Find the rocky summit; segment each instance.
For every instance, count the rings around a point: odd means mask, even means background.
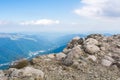
[[[0,80],[120,80],[120,35],[106,36],[104,36],[100,34],[93,34],[89,35],[85,38],[76,37],[71,40],[68,44],[66,48],[61,52],[57,54],[52,54],[40,56],[38,56],[27,62],[26,60],[20,60],[20,62],[17,62],[13,68],[13,66],[7,70],[1,70],[0,73]]]

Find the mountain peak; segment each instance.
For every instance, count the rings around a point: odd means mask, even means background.
[[[38,56],[29,61],[29,62],[28,66],[21,69],[10,69],[0,73],[3,76],[2,79],[17,79],[21,80],[30,79],[36,80],[34,79],[47,80],[80,80],[80,79],[82,80],[103,79],[119,80],[120,59],[120,42],[119,44],[120,39],[120,35],[106,36],[102,36],[94,34],[95,35],[90,35],[88,36],[84,39],[80,38],[76,40],[72,39],[71,42],[69,42],[66,48],[61,52],[57,54],[52,54],[40,56]],[[20,75],[21,71],[23,73]],[[9,77],[7,76],[5,75],[9,75]],[[101,76],[102,74],[102,78]],[[80,41],[82,42],[79,42]],[[71,46],[73,47],[70,47]],[[23,72],[24,71],[26,72]],[[9,72],[11,73],[8,73]],[[41,74],[38,74],[39,73]]]

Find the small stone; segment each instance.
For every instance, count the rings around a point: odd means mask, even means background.
[[[104,51],[106,50],[105,47],[100,47],[101,50]]]
[[[51,59],[44,59],[44,61],[51,61]]]
[[[79,40],[80,38],[81,37],[77,36],[72,39],[73,40]]]
[[[70,49],[65,48],[63,51],[63,53],[67,54],[68,53],[72,50]]]
[[[120,44],[117,44],[117,47],[120,48]]]
[[[55,54],[51,54],[47,55],[47,57],[52,59],[55,58]]]
[[[89,55],[88,58],[89,59],[95,62],[97,59],[94,55]]]
[[[108,68],[111,64],[112,66],[112,62],[108,60],[104,59],[102,59],[102,63],[100,63],[104,66],[108,66]]]
[[[105,56],[104,58],[112,62],[116,61],[115,60],[109,56]]]
[[[78,61],[74,61],[73,63],[73,67],[76,68],[78,68],[79,62]]]
[[[120,80],[120,78],[116,79],[119,80]]]
[[[32,64],[36,64],[42,61],[38,58],[34,58],[30,61],[31,63]]]

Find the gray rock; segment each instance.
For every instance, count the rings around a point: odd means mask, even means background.
[[[0,72],[0,77],[4,77],[4,73],[1,69]]]
[[[91,38],[93,38],[99,41],[100,41],[105,37],[103,35],[99,34],[92,34],[88,35],[86,39]]]
[[[112,65],[112,62],[106,59],[102,59],[101,65],[102,63],[103,66],[107,66],[108,67]]]
[[[4,72],[1,70],[0,71],[0,80],[7,80],[7,77],[6,77]]]
[[[116,79],[119,80],[120,80],[120,78]]]
[[[16,77],[20,78],[23,77],[29,77],[38,78],[42,79],[44,77],[44,73],[40,70],[36,69],[32,67],[26,67],[22,69],[10,69],[11,73],[10,76],[11,78]]]
[[[61,52],[61,53],[56,54],[55,57],[56,60],[61,60],[66,57],[66,54],[65,54]]]
[[[63,53],[68,54],[71,50],[72,49],[68,49],[66,47],[63,51]]]
[[[108,56],[104,56],[104,58],[112,62],[116,61],[112,58],[113,57]]]
[[[6,77],[0,77],[0,80],[8,80],[8,78]]]
[[[97,60],[96,56],[92,55],[89,55],[87,59],[90,60],[94,61],[95,62]]]
[[[84,45],[85,52],[86,52],[90,54],[94,54],[100,51],[100,48],[98,46],[94,45],[90,44],[92,45]]]
[[[78,46],[77,46],[73,48],[67,55],[63,62],[63,64],[68,66],[73,64],[73,59],[80,58],[80,57],[83,53],[82,49]]]
[[[115,45],[119,48],[120,48],[120,44]]]
[[[55,58],[55,54],[50,54],[46,56],[49,58],[54,59]]]
[[[98,41],[97,40],[92,38],[87,38],[89,39],[85,40],[84,45],[98,45]]]
[[[100,47],[100,50],[105,51],[106,50],[105,47]]]
[[[83,44],[83,38],[78,37],[74,37],[76,38],[73,38],[67,46],[67,49],[71,49],[76,46]]]
[[[115,62],[111,65],[116,65],[119,69],[120,67],[120,62]]]
[[[109,43],[102,42],[101,44],[101,48],[100,46],[101,50],[106,51],[109,49],[110,45]]]
[[[80,38],[81,37],[77,36],[72,39],[73,40],[79,40]]]
[[[74,61],[73,64],[74,67],[76,67],[80,64],[79,63],[78,61]]]
[[[83,54],[83,50],[79,47],[81,46],[76,46],[76,48],[75,46],[67,56],[73,56],[73,58],[78,58]]]

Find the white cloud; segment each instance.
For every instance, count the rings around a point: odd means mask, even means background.
[[[59,20],[55,20],[47,19],[43,19],[39,20],[33,21],[35,20],[31,21],[27,21],[19,23],[22,25],[48,25],[59,24],[61,22]]]
[[[80,2],[84,5],[80,8],[79,9],[75,9],[74,12],[78,15],[83,16],[90,17],[94,18],[92,17],[97,18],[113,18],[111,19],[116,18],[114,19],[120,18],[120,0],[83,0]]]

